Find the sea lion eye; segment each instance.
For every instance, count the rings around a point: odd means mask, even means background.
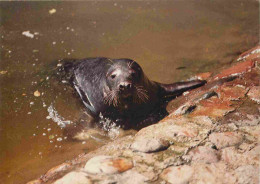
[[[116,74],[113,74],[110,76],[113,80],[116,76]]]
[[[134,77],[136,76],[136,72],[131,72],[131,76]]]

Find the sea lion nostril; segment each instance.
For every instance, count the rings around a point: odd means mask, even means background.
[[[131,84],[129,84],[131,83],[127,84],[126,88],[127,86],[127,89],[129,89],[131,88]]]
[[[120,84],[119,87],[120,90],[124,89],[124,85]]]
[[[131,83],[125,82],[123,82],[119,84],[119,89],[122,90],[127,90],[131,89],[132,86]]]

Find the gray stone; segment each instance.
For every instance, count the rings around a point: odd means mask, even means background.
[[[74,172],[71,172],[67,174],[60,179],[54,182],[56,183],[53,184],[90,184],[92,183],[90,179],[88,178],[86,173],[82,172],[78,172],[72,171]]]

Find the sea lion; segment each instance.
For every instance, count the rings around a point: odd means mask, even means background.
[[[70,82],[79,95],[87,109],[93,116],[97,117],[101,114],[103,116],[113,120],[126,127],[128,123],[137,124],[143,121],[149,117],[153,117],[148,120],[154,119],[158,120],[167,114],[165,108],[168,100],[172,99],[177,96],[190,89],[196,88],[205,84],[207,81],[196,80],[185,82],[179,82],[171,84],[163,84],[149,80],[138,63],[130,59],[113,59],[102,57],[90,58],[65,62],[62,69],[67,73],[69,73]],[[156,116],[157,118],[150,114],[161,114]],[[163,106],[165,110],[161,110]]]

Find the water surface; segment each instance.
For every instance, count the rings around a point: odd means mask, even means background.
[[[83,152],[88,152],[102,145],[104,142],[91,138],[86,141],[71,141],[63,134],[63,130],[53,119],[74,122],[82,115],[84,108],[73,91],[64,85],[48,80],[49,73],[55,66],[54,61],[65,58],[80,58],[101,56],[115,58],[132,58],[140,64],[150,79],[160,82],[169,83],[186,79],[198,72],[216,71],[225,66],[230,64],[238,54],[252,47],[258,43],[258,2],[253,0],[203,1],[181,1],[121,2],[117,1],[99,2],[94,1],[86,2],[0,2],[1,14],[1,23],[0,30],[1,34],[0,89],[1,100],[0,113],[0,175],[2,183],[24,183],[39,176],[50,168]],[[34,91],[39,91],[41,96],[34,95]],[[48,12],[53,9],[57,10],[52,15]],[[54,112],[52,120],[50,112]]]

